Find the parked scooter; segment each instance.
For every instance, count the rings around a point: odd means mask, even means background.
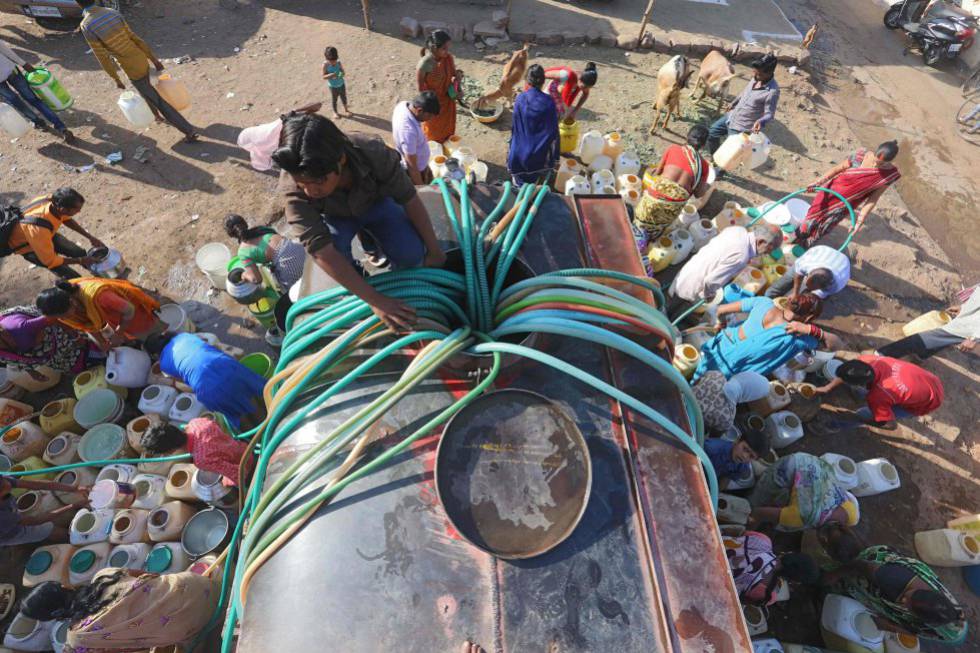
[[[972,46],[976,29],[976,19],[959,8],[940,1],[932,0],[901,0],[889,8],[883,19],[885,26],[891,29],[901,28],[922,54],[926,65],[935,66],[940,60],[956,58],[963,51]]]

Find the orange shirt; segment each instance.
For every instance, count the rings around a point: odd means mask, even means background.
[[[20,223],[14,225],[9,235],[8,245],[13,252],[21,255],[33,252],[44,266],[51,269],[64,265],[64,258],[54,251],[53,238],[62,225],[73,218],[67,217],[58,217],[53,213],[51,201],[46,197],[39,197],[34,199],[23,211],[23,216],[46,220],[51,225],[51,229],[39,225]]]

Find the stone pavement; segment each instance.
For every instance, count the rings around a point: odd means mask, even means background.
[[[629,49],[639,47],[665,52],[676,52],[702,55],[715,48],[742,53],[736,59],[744,61],[766,50],[774,50],[782,61],[804,64],[809,55],[797,47],[803,36],[772,0],[657,0],[643,43],[635,43],[647,0],[513,0],[509,21],[502,9],[457,2],[449,12],[444,2],[412,2],[403,4],[402,34],[413,37],[438,27],[449,29],[454,38],[463,36],[472,41],[475,37],[533,43],[544,46],[591,44]]]

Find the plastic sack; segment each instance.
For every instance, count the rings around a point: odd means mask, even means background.
[[[272,122],[244,129],[238,136],[237,144],[250,153],[251,166],[258,171],[266,171],[273,167],[271,156],[279,146],[279,141],[282,128],[282,121],[278,118]]]

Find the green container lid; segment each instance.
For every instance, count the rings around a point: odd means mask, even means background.
[[[53,562],[53,557],[51,553],[47,551],[42,550],[33,552],[26,564],[26,570],[28,574],[37,576],[46,572],[51,566]]]
[[[82,550],[75,553],[70,560],[70,571],[79,574],[87,572],[95,564],[97,557],[93,551],[89,550]]]
[[[109,559],[109,566],[122,568],[127,566],[131,561],[131,555],[125,550],[119,550],[112,554]]]
[[[152,573],[163,573],[169,569],[172,563],[173,557],[173,553],[169,547],[165,546],[161,546],[152,550],[148,557],[144,567],[145,570]]]

